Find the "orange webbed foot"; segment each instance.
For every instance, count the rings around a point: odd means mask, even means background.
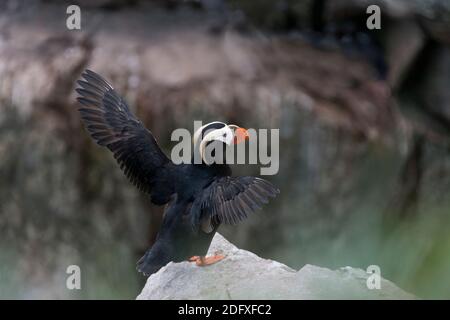
[[[211,256],[193,256],[188,259],[189,262],[195,262],[197,266],[206,266],[214,264],[222,260],[226,257],[225,255],[221,254],[223,252],[219,251],[217,251]]]
[[[223,255],[217,254],[212,256],[206,257],[201,257],[197,260],[195,261],[197,266],[206,266],[214,264],[224,259],[226,257]]]

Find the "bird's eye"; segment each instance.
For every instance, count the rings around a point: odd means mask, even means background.
[[[225,133],[224,132],[223,137],[226,137],[228,135]]]

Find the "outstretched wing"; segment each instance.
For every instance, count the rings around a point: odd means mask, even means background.
[[[211,226],[215,226],[221,223],[230,224],[236,224],[245,219],[251,213],[262,207],[262,205],[268,203],[269,198],[274,198],[280,191],[269,182],[263,179],[249,176],[237,177],[226,176],[215,180],[204,190],[200,200],[198,214],[192,216],[194,229],[197,229],[200,225],[204,226],[205,221],[209,222]]]
[[[153,203],[162,204],[167,203],[173,191],[168,176],[172,163],[161,150],[153,136],[133,114],[124,100],[107,81],[93,71],[87,70],[82,75],[83,80],[77,81],[80,87],[75,90],[80,96],[76,99],[83,105],[79,110],[82,119],[88,131],[97,144],[106,147],[113,152],[115,158],[130,181],[141,190],[151,194]]]

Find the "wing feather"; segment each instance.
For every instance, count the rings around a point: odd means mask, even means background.
[[[192,215],[192,220],[193,228],[196,229],[201,225],[201,221],[210,220],[213,224],[217,225],[221,223],[234,225],[245,219],[252,213],[261,208],[264,204],[268,203],[269,199],[275,197],[280,191],[266,180],[259,178],[246,176],[242,177],[231,177],[227,176],[218,178],[214,181],[204,190],[202,195],[199,199],[201,209],[199,213]]]
[[[167,203],[173,193],[173,188],[168,177],[172,163],[161,150],[153,136],[133,114],[125,101],[107,81],[93,71],[87,70],[82,74],[82,79],[77,82],[79,86],[75,91],[80,95],[77,99],[81,105],[79,112],[87,130],[96,143],[107,148],[112,152],[120,167],[131,182],[141,190],[151,194],[153,202],[159,204]]]

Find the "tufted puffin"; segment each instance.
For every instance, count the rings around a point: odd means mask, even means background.
[[[269,182],[260,178],[248,176],[232,177],[230,166],[223,161],[207,161],[204,151],[212,142],[225,146],[243,142],[248,138],[248,132],[242,128],[216,121],[203,126],[196,131],[193,138],[194,150],[192,157],[199,153],[202,160],[188,164],[174,164],[161,150],[154,137],[133,114],[125,101],[107,81],[93,71],[85,70],[82,75],[82,80],[78,80],[77,99],[81,106],[79,110],[83,122],[87,130],[96,143],[109,149],[125,174],[136,187],[149,195],[152,202],[157,205],[166,205],[163,221],[154,244],[137,263],[137,270],[145,275],[151,275],[169,262],[194,261],[200,267],[220,261],[225,256],[218,254],[209,257],[205,256],[215,233],[221,224],[236,224],[267,202],[269,198],[276,196],[280,191]]]

